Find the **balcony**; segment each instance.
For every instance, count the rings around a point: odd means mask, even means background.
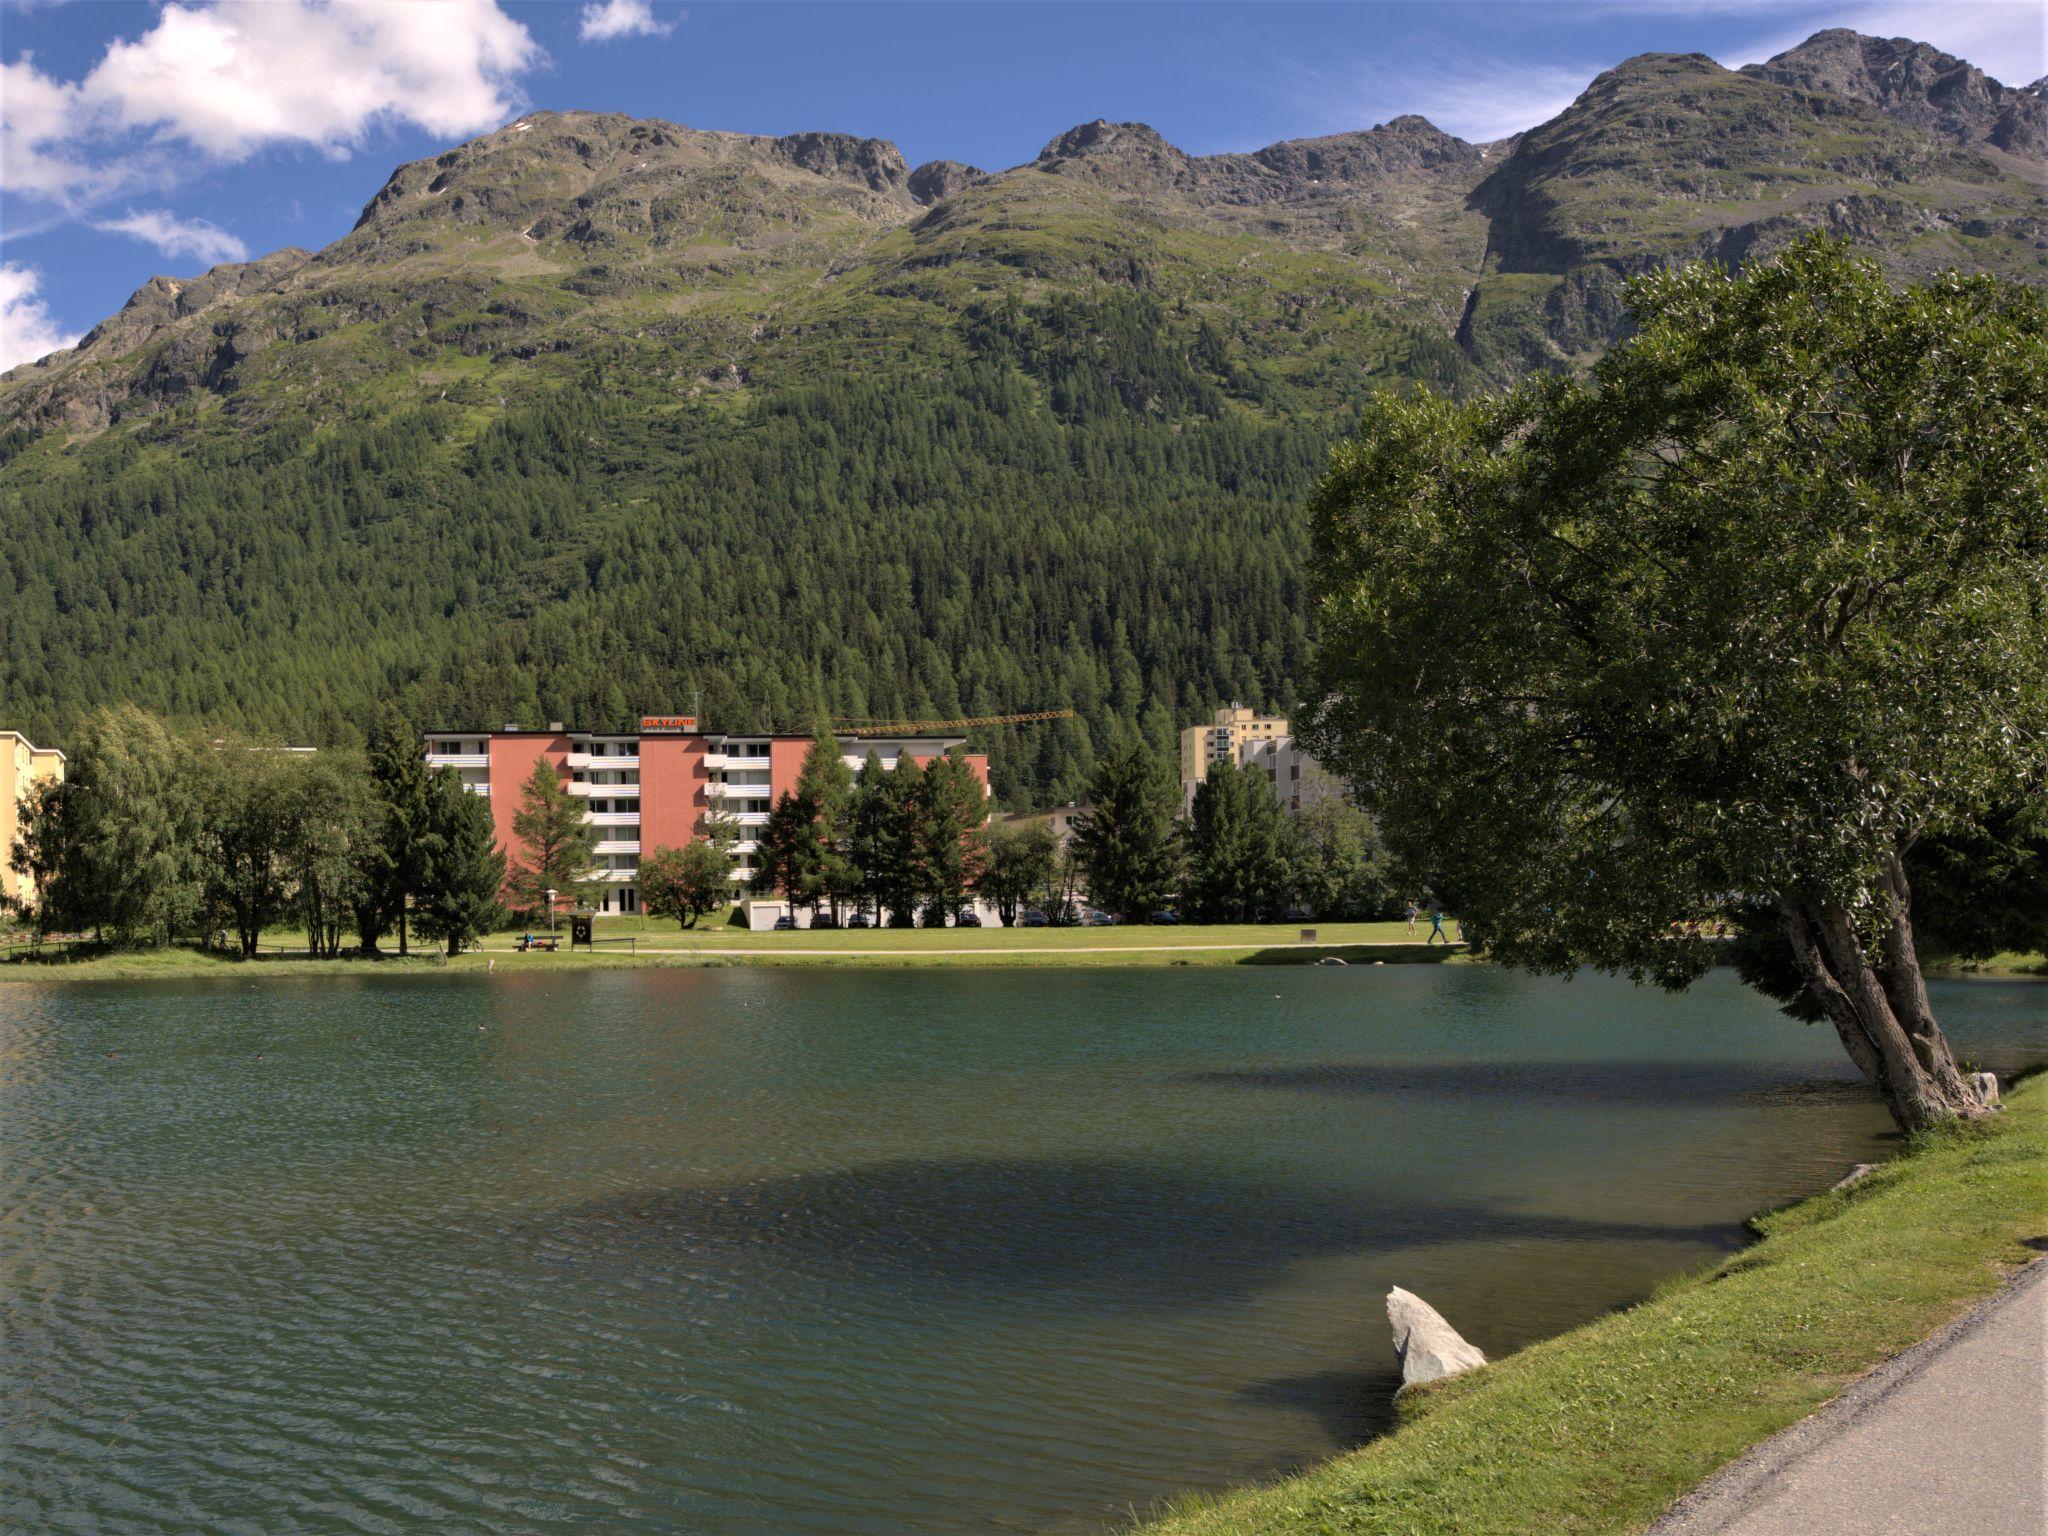
[[[741,827],[765,827],[769,821],[769,813],[765,811],[744,811],[736,814],[732,819]]]
[[[584,819],[587,823],[602,827],[629,827],[637,829],[642,821],[638,811],[618,812],[586,812]]]
[[[571,796],[608,798],[639,797],[641,790],[640,784],[596,784],[572,781],[566,787]]]
[[[600,884],[622,884],[629,883],[637,879],[637,869],[632,870],[605,870],[595,873],[591,878],[589,883]]]
[[[717,794],[729,799],[767,800],[772,798],[772,787],[767,784],[731,784],[714,784],[707,787],[710,793]]]
[[[708,752],[704,755],[703,764],[709,770],[722,770],[728,766],[728,757],[723,751],[717,752]]]
[[[487,768],[489,764],[488,753],[447,753],[429,752],[426,756],[427,765],[432,768],[448,767],[457,768]]]

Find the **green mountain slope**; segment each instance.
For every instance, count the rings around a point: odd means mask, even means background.
[[[1845,233],[1907,276],[1949,263],[2048,278],[2040,92],[2009,90],[1923,46],[1825,33],[1769,64],[1731,73],[1698,56],[1643,56],[1601,76],[1564,115],[1513,142],[1471,146],[1416,119],[1241,155],[1189,157],[1141,124],[1088,123],[1059,136],[1031,163],[992,174],[946,161],[910,169],[891,144],[820,133],[771,140],[595,114],[541,114],[396,172],[341,241],[179,280],[156,278],[78,347],[0,378],[0,719],[58,740],[83,708],[120,696],[185,717],[319,740],[349,740],[383,698],[448,725],[556,718],[600,724],[693,705],[718,725],[807,724],[815,712],[937,715],[1074,704],[1079,721],[988,737],[1010,798],[1067,791],[1117,721],[1157,736],[1230,696],[1285,705],[1304,655],[1297,510],[1329,442],[1368,391],[1424,383],[1465,393],[1593,357],[1621,328],[1620,282],[1655,263],[1706,255],[1739,261],[1815,226]]]

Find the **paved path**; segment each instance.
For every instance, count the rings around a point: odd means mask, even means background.
[[[619,949],[619,941],[605,941],[609,952],[649,955],[696,955],[716,957],[768,957],[792,955],[811,957],[885,957],[911,959],[926,955],[1007,957],[1014,956],[1056,957],[1073,954],[1184,953],[1207,951],[1254,951],[1299,949],[1314,951],[1417,947],[1414,941],[1338,941],[1310,944],[1282,940],[1246,943],[1138,944],[1035,946],[1012,946],[857,948],[786,947],[776,942],[747,947],[658,946],[644,942],[629,951]],[[514,946],[488,946],[477,953],[516,953]],[[1463,949],[1462,943],[1436,948]]]
[[[2048,1531],[2048,1259],[2031,1264],[2012,1285],[1956,1323],[1865,1377],[1814,1415],[1763,1443],[1679,1502],[1648,1536],[2041,1536]]]

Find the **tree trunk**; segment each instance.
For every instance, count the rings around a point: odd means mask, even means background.
[[[1901,862],[1894,856],[1887,872],[1882,952],[1873,953],[1844,909],[1826,906],[1810,907],[1780,899],[1780,916],[1800,974],[1863,1076],[1878,1090],[1898,1126],[1910,1131],[1987,1113],[1986,1106],[1960,1070],[1929,1003],[1913,940],[1909,892]]]
[[[399,904],[399,931],[400,954],[403,958],[408,955],[408,918],[407,903],[405,899],[401,898]]]

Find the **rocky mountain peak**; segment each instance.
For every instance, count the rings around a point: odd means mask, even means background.
[[[1099,119],[1070,129],[1050,141],[1036,157],[1039,162],[1074,159],[1113,153],[1122,156],[1182,155],[1179,151],[1148,125],[1141,123],[1114,123]]]
[[[833,132],[812,131],[783,136],[772,141],[775,156],[793,166],[829,178],[852,181],[878,193],[902,192],[910,175],[908,165],[894,142]]]
[[[1972,65],[1929,44],[1905,38],[1877,38],[1843,28],[1826,29],[1764,63],[1745,66],[1742,72],[1805,90],[1820,91],[1866,103],[1894,119],[1964,144],[1987,143],[2019,155],[2048,154],[2048,107],[2039,88],[2007,88]]]
[[[987,173],[980,168],[951,160],[934,160],[920,165],[910,173],[906,187],[912,198],[922,206],[929,206],[951,196],[966,186],[983,178]]]

